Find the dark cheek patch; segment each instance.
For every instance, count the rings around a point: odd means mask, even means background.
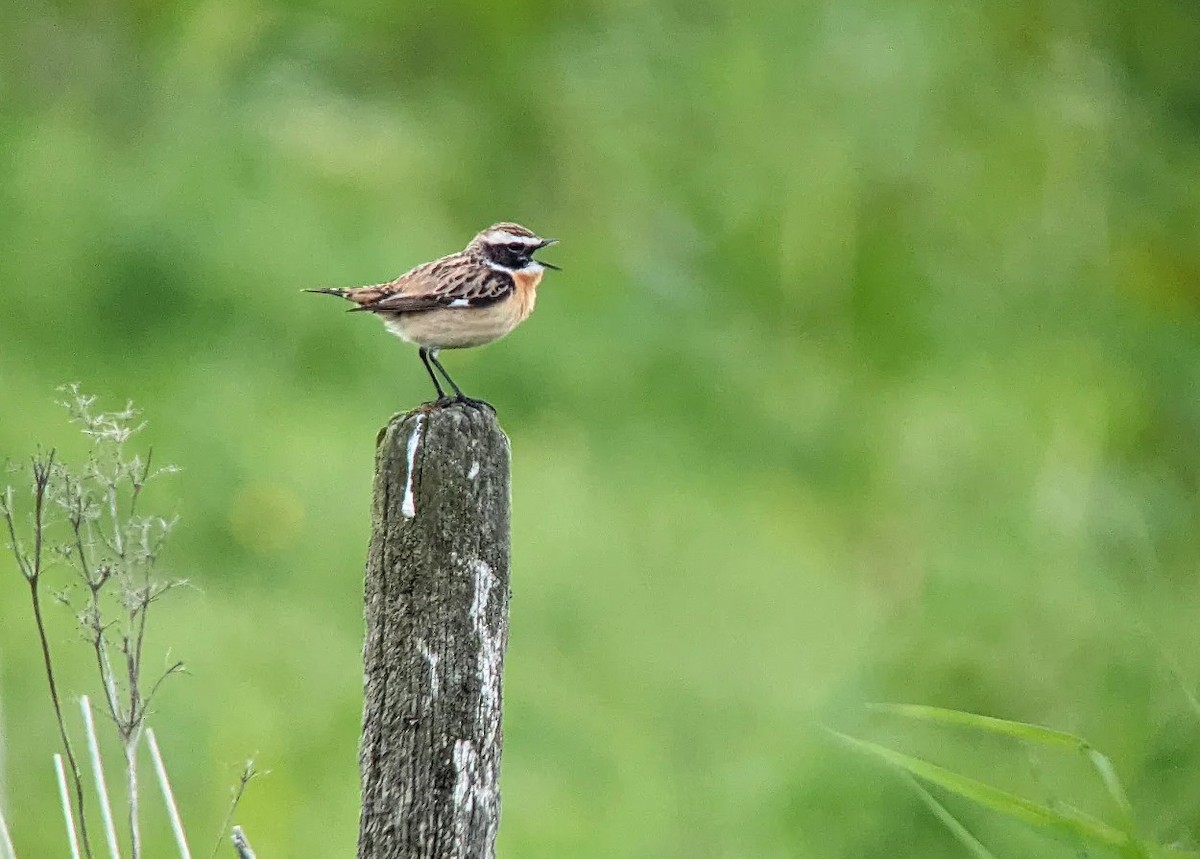
[[[499,264],[511,268],[519,268],[523,266],[526,255],[522,252],[514,252],[504,246],[492,248],[492,258]]]

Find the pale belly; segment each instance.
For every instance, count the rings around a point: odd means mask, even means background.
[[[390,331],[405,340],[426,348],[437,349],[469,348],[492,342],[508,334],[527,318],[533,307],[533,296],[530,292],[528,299],[523,301],[516,295],[509,299],[482,309],[442,309],[396,315],[379,314]]]

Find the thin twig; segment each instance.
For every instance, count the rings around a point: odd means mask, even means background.
[[[245,836],[241,826],[233,826],[231,839],[240,859],[256,859],[256,855]]]
[[[83,799],[82,780],[67,731],[57,688],[50,649],[40,603],[36,577],[30,580],[30,591],[34,617],[39,637],[44,665],[61,740],[75,782],[76,798],[80,812],[80,828],[83,835],[84,849],[90,859],[91,855],[87,839],[83,811]]]
[[[35,498],[34,521],[34,553],[29,565],[30,574],[26,577],[30,587],[31,603],[53,706],[65,755],[70,768],[75,790],[76,807],[79,815],[79,827],[83,850],[88,859],[93,859],[87,832],[82,777],[68,734],[56,682],[51,652],[41,607],[39,589],[42,568],[45,522],[44,512],[47,489],[54,464],[55,451],[51,450],[44,461],[34,460],[33,466]]]
[[[170,784],[166,769],[153,730],[148,728],[146,732],[147,741],[167,808],[176,842],[182,859],[191,859],[191,855],[177,805]]]
[[[13,501],[12,486],[7,486],[4,492],[3,501],[0,505],[0,513],[6,521],[10,537],[10,547],[22,574],[27,579],[31,578],[32,572],[29,567],[29,562],[22,549],[15,530],[15,525],[12,511]]]
[[[131,477],[132,489],[129,507],[129,515],[131,519],[135,514],[137,503],[142,490],[150,476],[150,471],[153,454],[153,446],[147,448],[147,455],[140,475]]]
[[[53,756],[65,825],[67,830],[72,859],[80,859],[79,847],[73,817],[71,803],[63,763],[63,758],[59,753]]]
[[[135,695],[140,698],[141,694],[138,685],[141,675],[141,666],[145,633],[147,624],[148,610],[152,601],[150,579],[150,567],[148,563],[145,568],[145,578],[144,591],[139,601],[136,640],[131,659],[131,688],[135,689]]]
[[[217,837],[212,853],[212,859],[216,859],[226,833],[229,829],[231,822],[249,783],[260,774],[254,768],[254,759],[250,758],[246,762],[241,773],[237,787],[233,791],[234,795]]]
[[[186,668],[185,664],[181,661],[177,661],[167,668],[159,678],[155,682],[148,693],[143,700],[141,711],[141,717],[144,717],[149,712],[148,709],[162,683],[169,677],[176,673],[180,673],[185,672]]]
[[[54,464],[55,450],[51,449],[44,464],[35,459],[33,463],[33,468],[35,483],[35,540],[33,570],[32,576],[37,577],[41,571],[42,550],[44,539],[44,504],[50,476]]]
[[[124,741],[124,732],[121,728],[122,720],[115,677],[109,656],[107,642],[104,636],[104,628],[97,617],[97,625],[94,631],[93,644],[97,657],[97,665],[105,695],[105,699],[109,714],[113,721],[118,727],[119,733]]]
[[[103,768],[90,700],[86,695],[81,697],[80,702],[96,784],[96,788],[108,847],[111,859],[119,859],[119,849],[112,809]]]
[[[113,542],[117,556],[124,561],[126,554],[122,532],[118,515],[118,502],[115,477],[107,479],[107,499],[109,506],[109,513],[113,531]]]

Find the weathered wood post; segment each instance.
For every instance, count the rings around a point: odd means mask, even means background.
[[[393,418],[378,438],[371,538],[365,581],[364,711],[360,758],[363,797],[357,859],[449,859],[493,857],[500,807],[498,778],[501,752],[502,672],[508,629],[510,538],[510,443],[490,410],[456,403],[442,407],[427,407]]]

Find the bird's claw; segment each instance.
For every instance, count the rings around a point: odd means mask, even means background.
[[[437,398],[432,404],[439,408],[444,408],[456,404],[483,411],[484,408],[492,411],[494,415],[497,412],[494,406],[483,400],[471,398],[461,394],[453,396],[444,395]]]
[[[492,411],[493,414],[497,413],[495,407],[486,401],[467,397],[463,395],[459,395],[451,400],[451,402],[459,403],[468,407],[482,411],[485,408]]]

